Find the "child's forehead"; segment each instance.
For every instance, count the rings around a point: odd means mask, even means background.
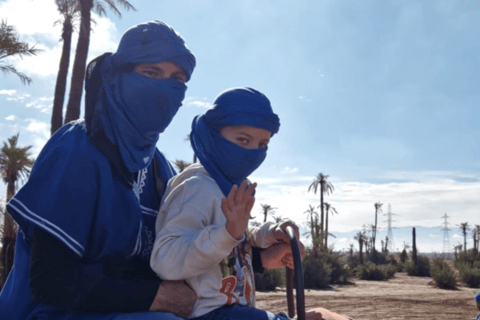
[[[271,131],[267,130],[266,129],[252,126],[244,125],[234,125],[230,126],[226,126],[221,129],[222,130],[226,131],[226,130],[238,133],[244,133],[256,135],[260,134],[265,135],[270,135],[271,137]]]

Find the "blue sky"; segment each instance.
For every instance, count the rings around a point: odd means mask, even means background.
[[[122,34],[131,25],[153,19],[164,20],[180,32],[197,58],[197,66],[188,87],[186,100],[173,122],[160,139],[158,146],[170,160],[192,158],[192,151],[185,139],[194,116],[205,111],[218,93],[229,87],[250,86],[266,94],[281,119],[280,133],[272,139],[267,160],[250,178],[259,183],[256,205],[253,214],[260,218],[260,204],[271,204],[280,216],[293,219],[302,226],[308,205],[318,205],[318,196],[307,192],[308,186],[319,171],[328,175],[336,190],[326,198],[339,213],[330,218],[330,230],[340,232],[359,230],[362,225],[374,222],[374,202],[383,202],[385,213],[390,202],[398,226],[440,226],[444,212],[449,215],[452,229],[457,234],[458,223],[480,224],[480,144],[479,110],[480,38],[480,3],[476,1],[389,1],[351,0],[259,1],[181,0],[175,1],[131,0],[138,12],[122,12],[124,18],[118,19],[110,11],[108,17],[96,17],[90,50],[90,58],[115,49]],[[2,0],[0,4],[0,17],[17,27],[22,39],[45,50],[36,57],[10,61],[20,70],[34,78],[31,86],[23,86],[15,75],[0,75],[0,140],[5,140],[20,131],[20,144],[32,146],[36,155],[48,138],[54,86],[61,49],[60,37],[61,27],[52,25],[58,18],[53,0]],[[382,218],[380,227],[387,227]]]

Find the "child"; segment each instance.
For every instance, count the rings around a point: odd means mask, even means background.
[[[278,228],[267,223],[245,235],[254,201],[255,184],[251,184],[245,179],[259,167],[265,158],[270,139],[279,129],[279,118],[273,111],[269,101],[262,93],[250,88],[235,88],[223,92],[215,99],[214,106],[203,115],[194,118],[190,140],[194,151],[200,161],[190,166],[169,181],[156,223],[156,238],[151,257],[151,268],[164,280],[185,280],[197,294],[197,303],[189,318],[206,319],[289,319],[283,315],[277,315],[255,308],[255,291],[251,247],[268,248],[265,252],[276,248],[279,237]],[[308,319],[323,319],[322,314],[340,316],[323,309],[315,309],[307,314]],[[286,253],[281,260],[283,264],[292,265],[291,258]],[[333,319],[350,319],[341,316]],[[262,264],[269,260],[262,257]]]
[[[246,239],[245,234],[254,200],[253,192],[257,184],[249,184],[246,179],[265,160],[269,139],[278,131],[280,123],[278,116],[273,112],[269,100],[261,93],[251,88],[235,88],[223,92],[215,100],[214,107],[201,116],[194,118],[190,137],[192,146],[200,162],[192,165],[169,181],[157,221],[156,228],[157,235],[151,259],[151,267],[162,279],[177,280],[185,279],[197,294],[198,300],[194,310],[189,318],[201,317],[211,313],[229,315],[233,318],[268,319],[267,312],[255,309],[254,280],[251,262],[251,245],[266,247],[272,245],[276,240],[267,226],[258,229]]]
[[[474,295],[474,299],[475,299],[478,310],[480,311],[480,296],[480,292],[478,292]],[[480,320],[480,312],[477,315],[477,320]]]

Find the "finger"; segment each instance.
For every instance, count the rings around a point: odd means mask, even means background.
[[[236,205],[241,205],[239,204],[243,203],[245,195],[245,190],[246,190],[248,185],[248,181],[246,180],[244,180],[239,187],[236,194],[235,201]]]
[[[228,204],[228,200],[225,198],[223,198],[221,202],[221,208],[227,220],[228,221],[231,215],[231,211]]]
[[[235,206],[235,198],[238,191],[238,187],[237,185],[233,185],[232,188],[229,193],[227,198],[228,200],[228,205],[231,211]]]
[[[249,216],[250,218],[251,209],[252,211],[255,201],[255,197],[251,197],[248,203],[247,204],[246,208],[246,212]]]

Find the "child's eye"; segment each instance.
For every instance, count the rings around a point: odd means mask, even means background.
[[[245,145],[249,143],[248,139],[240,137],[239,136],[236,140],[241,144]]]

